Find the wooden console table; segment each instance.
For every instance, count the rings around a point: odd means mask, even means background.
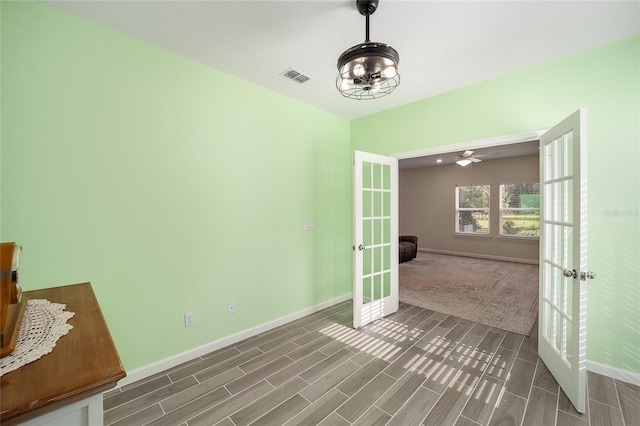
[[[75,316],[68,321],[73,327],[68,334],[60,338],[52,352],[33,362],[0,377],[0,421],[1,425],[22,424],[74,424],[103,425],[102,393],[116,386],[117,382],[126,375],[90,283],[84,283],[25,292],[24,296],[30,299],[46,299],[53,303],[66,304],[66,311],[74,312]]]

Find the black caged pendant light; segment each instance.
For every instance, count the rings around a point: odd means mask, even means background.
[[[366,17],[366,37],[365,42],[351,47],[341,54],[337,62],[338,74],[335,85],[342,95],[348,98],[360,100],[365,99],[373,99],[385,96],[394,91],[400,82],[400,76],[398,72],[399,54],[395,49],[384,43],[369,41],[369,16],[375,12],[378,5],[378,0],[356,0],[356,6],[359,12]]]

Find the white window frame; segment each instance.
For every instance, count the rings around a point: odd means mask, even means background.
[[[533,240],[538,240],[540,233],[540,222],[538,228],[538,236],[517,235],[504,233],[503,218],[503,210],[514,211],[536,211],[540,212],[540,208],[530,208],[532,207],[524,208],[513,208],[509,207],[504,209],[502,204],[503,194],[503,190],[504,186],[509,185],[535,184],[539,184],[539,182],[511,182],[507,183],[498,183],[499,204],[498,213],[499,211],[498,234],[500,238],[524,239]],[[538,188],[538,194],[540,197],[540,188]]]
[[[481,184],[477,185],[455,185],[455,234],[458,235],[482,237],[491,237],[491,207],[482,208],[484,207],[462,208],[459,207],[459,192],[460,188],[473,187],[487,187],[489,191],[489,206],[491,206],[491,184]],[[487,219],[487,232],[467,232],[460,229],[459,213],[464,211],[479,212],[485,212]]]

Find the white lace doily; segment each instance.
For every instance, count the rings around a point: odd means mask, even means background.
[[[38,359],[52,351],[60,337],[67,334],[73,327],[65,322],[74,316],[73,312],[64,311],[66,305],[50,302],[44,299],[28,299],[19,334],[19,338],[15,349],[11,354],[0,359],[0,376],[19,368]]]

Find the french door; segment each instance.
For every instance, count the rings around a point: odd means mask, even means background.
[[[398,162],[396,158],[355,151],[354,156],[354,267],[353,312],[353,327],[358,328],[368,323],[397,311],[398,305]]]
[[[586,109],[580,109],[541,136],[540,141],[541,213],[539,315],[538,353],[561,387],[579,412],[586,412],[586,350],[587,278],[595,278],[595,274],[587,271],[587,202]]]

